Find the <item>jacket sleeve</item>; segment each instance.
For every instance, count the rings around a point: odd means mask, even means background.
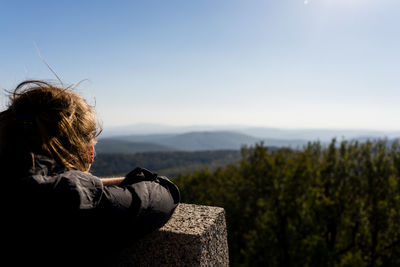
[[[143,168],[136,168],[126,176],[123,182],[118,186],[104,186],[103,193],[98,209],[108,215],[107,218],[112,220],[108,225],[113,225],[119,229],[124,229],[133,235],[139,237],[155,230],[161,227],[169,220],[180,201],[180,197],[179,188],[167,178],[163,176],[159,176]]]

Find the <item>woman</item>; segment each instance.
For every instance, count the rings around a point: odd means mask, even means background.
[[[2,234],[11,238],[2,239],[7,248],[6,253],[16,265],[28,263],[34,267],[36,264],[58,266],[69,263],[75,266],[96,266],[110,264],[105,259],[112,259],[112,254],[125,245],[162,226],[168,221],[180,200],[178,188],[168,179],[138,167],[122,179],[101,179],[90,174],[89,170],[94,158],[94,148],[97,137],[101,132],[93,109],[81,95],[67,88],[42,81],[28,80],[18,85],[11,96],[9,107],[0,114],[0,165],[2,173],[3,200],[2,205],[6,224]]]

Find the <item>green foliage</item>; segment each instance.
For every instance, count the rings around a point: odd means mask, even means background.
[[[333,139],[329,146],[324,147],[319,143],[310,143],[301,150],[281,149],[271,151],[261,143],[251,147],[244,147],[241,152],[242,156],[240,164],[232,165],[212,171],[204,170],[176,177],[175,181],[181,189],[183,202],[225,207],[226,212],[231,266],[400,266],[400,145],[396,142],[390,145],[384,140],[363,143],[343,141],[339,144]]]

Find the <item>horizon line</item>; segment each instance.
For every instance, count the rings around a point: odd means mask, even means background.
[[[141,122],[134,123],[115,125],[103,125],[103,130],[107,128],[112,129],[130,127],[141,127],[145,126],[154,127],[177,128],[197,128],[201,127],[206,128],[231,128],[252,129],[258,128],[261,129],[289,130],[320,130],[343,131],[363,131],[386,132],[400,132],[400,128],[397,129],[393,128],[383,128],[361,127],[334,127],[336,126],[328,127],[316,127],[310,126],[302,127],[280,126],[263,125],[239,124],[173,124],[163,123]],[[212,129],[209,130],[213,131]],[[231,129],[236,130],[238,129]]]

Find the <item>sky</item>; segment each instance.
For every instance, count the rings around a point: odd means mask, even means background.
[[[77,85],[75,90],[84,95],[90,104],[94,105],[104,127],[142,123],[177,125],[242,125],[287,128],[315,128],[400,130],[400,1],[395,0],[195,0],[69,1],[36,1],[0,0],[0,105],[3,110],[8,105],[5,90],[11,90],[20,82],[26,79],[57,80],[41,59],[36,49],[66,85]]]

